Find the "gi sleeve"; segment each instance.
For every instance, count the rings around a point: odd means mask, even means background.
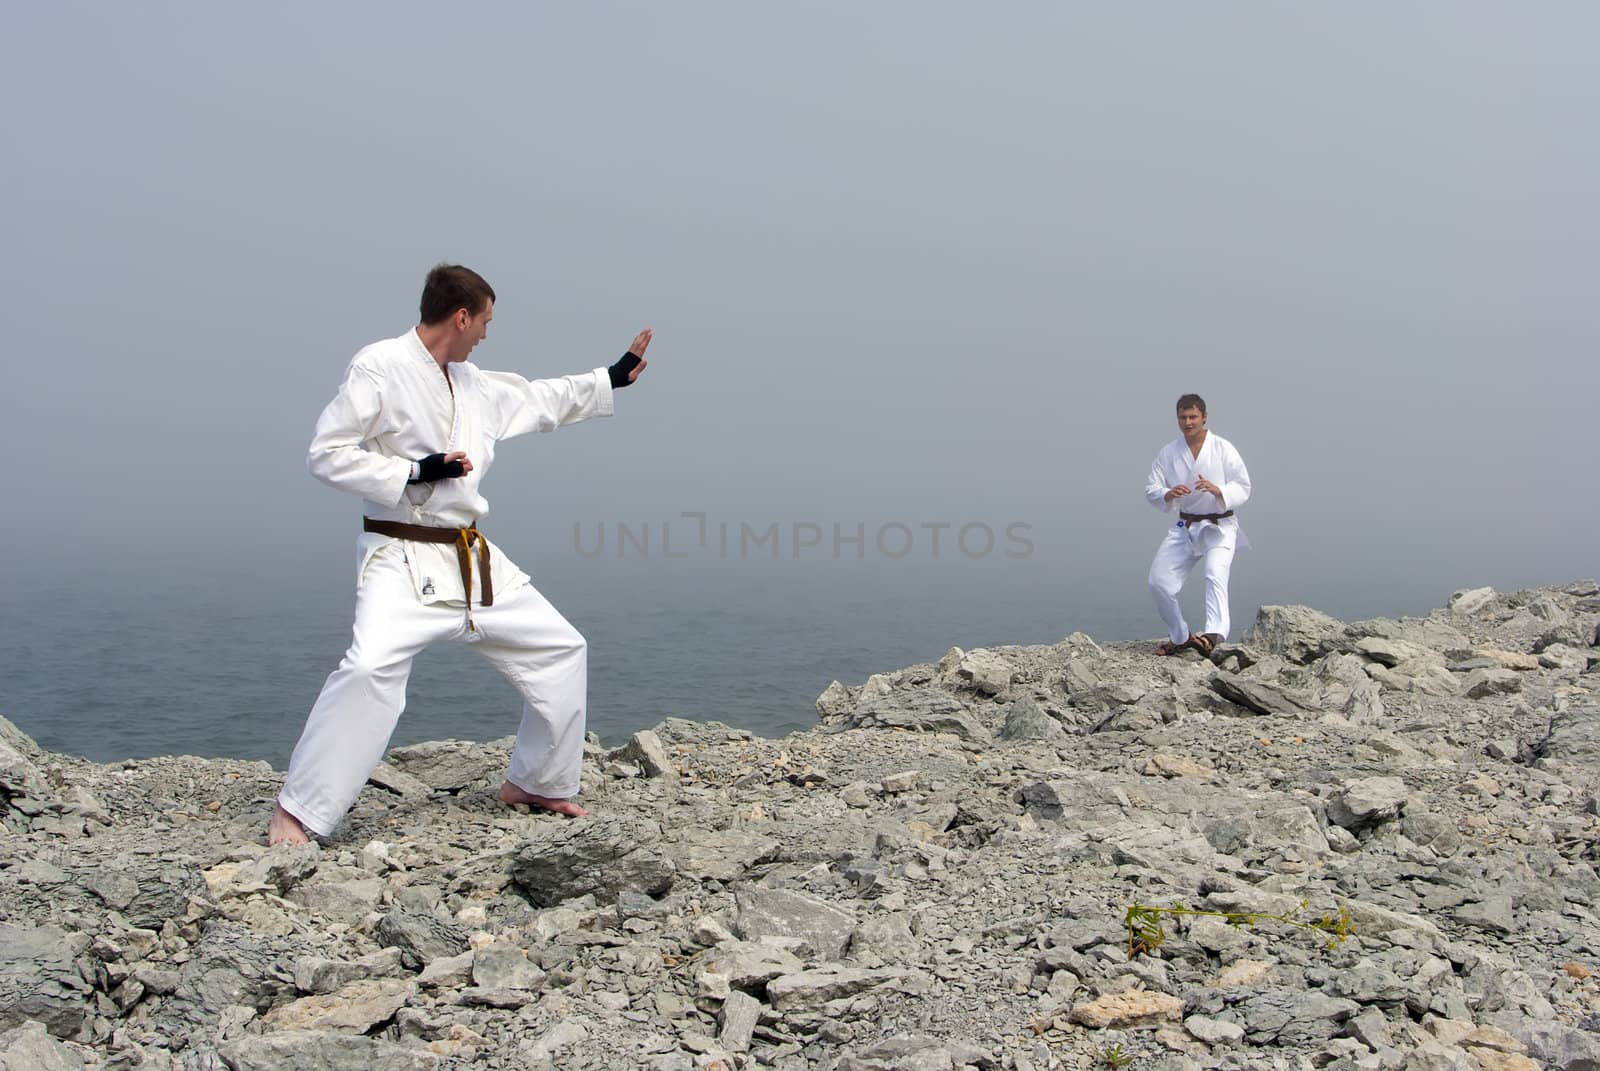
[[[1166,482],[1166,477],[1162,464],[1162,454],[1158,453],[1152,465],[1146,488],[1146,498],[1151,505],[1161,511],[1169,513],[1176,509],[1175,501],[1166,501],[1165,496],[1170,489]]]
[[[498,440],[534,432],[546,432],[596,416],[610,416],[614,411],[614,396],[607,369],[602,367],[591,372],[563,377],[530,381],[514,373],[487,371],[481,372],[492,415],[493,435]]]
[[[1224,480],[1218,485],[1223,494],[1223,509],[1232,510],[1243,506],[1251,495],[1251,484],[1249,475],[1241,455],[1230,443],[1223,454]]]
[[[313,476],[337,490],[346,491],[380,504],[395,505],[401,500],[410,474],[411,460],[387,456],[367,448],[363,445],[377,436],[385,421],[381,378],[373,370],[353,361],[337,394],[320,414],[308,452],[307,467]]]

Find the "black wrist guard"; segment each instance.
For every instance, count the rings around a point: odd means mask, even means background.
[[[418,475],[408,483],[421,483],[434,482],[441,479],[462,477],[465,473],[464,467],[459,459],[445,463],[443,453],[436,453],[417,460]]]
[[[610,383],[614,390],[630,384],[629,374],[641,363],[642,358],[628,351],[615,363],[608,368]]]

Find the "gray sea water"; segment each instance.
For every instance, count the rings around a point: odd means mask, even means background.
[[[1104,641],[1153,637],[1161,632],[1144,587],[1147,552],[1142,547],[1108,566],[1063,573],[1058,564],[997,560],[973,563],[832,562],[808,569],[783,563],[695,566],[658,562],[568,562],[532,572],[536,583],[590,642],[590,728],[610,744],[669,715],[718,721],[771,737],[816,724],[813,700],[834,679],[857,685],[870,674],[939,658],[950,646],[1051,643],[1078,629]],[[271,560],[199,562],[141,559],[118,568],[93,564],[11,573],[0,591],[0,711],[49,749],[105,761],[162,754],[240,757],[285,765],[311,703],[348,643],[352,593],[346,555],[330,555],[308,568]],[[447,644],[424,653],[415,666],[394,744],[433,739],[493,739],[514,733],[521,707],[515,691],[466,647]],[[1264,602],[1309,601],[1342,617],[1422,612],[1445,601],[1451,586],[1431,577],[1370,579],[1364,570],[1328,563],[1317,592],[1283,591],[1272,564],[1240,554],[1233,583],[1236,636]],[[1196,573],[1184,603],[1198,616],[1201,584]]]

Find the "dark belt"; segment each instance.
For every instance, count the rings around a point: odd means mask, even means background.
[[[1225,512],[1214,514],[1195,514],[1180,512],[1180,519],[1187,523],[1197,523],[1209,521],[1217,521],[1234,515],[1234,511],[1229,510]]]
[[[490,567],[490,551],[488,542],[474,526],[447,528],[424,526],[363,517],[364,532],[380,534],[403,540],[439,544],[454,544],[457,551],[466,602],[470,612],[472,597],[472,578],[470,551],[473,541],[478,544],[479,567],[483,587],[481,607],[493,606],[493,594]]]

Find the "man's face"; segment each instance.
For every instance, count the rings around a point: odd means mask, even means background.
[[[464,309],[457,310],[455,322],[458,332],[453,342],[451,358],[455,362],[465,361],[477,344],[486,337],[489,324],[493,315],[493,302],[491,301],[476,315],[470,314]]]
[[[1186,440],[1192,440],[1204,432],[1206,423],[1206,416],[1199,408],[1191,407],[1176,411],[1178,425]]]

